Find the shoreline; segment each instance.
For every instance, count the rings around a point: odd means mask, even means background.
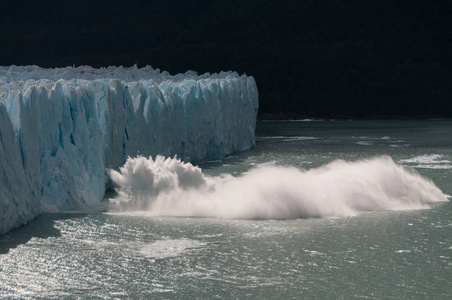
[[[342,116],[338,117],[325,117],[311,116],[293,113],[263,113],[257,115],[257,121],[317,121],[340,120],[417,120],[443,120],[452,119],[451,117],[435,116],[394,116],[380,115],[358,116],[354,116],[346,117]]]

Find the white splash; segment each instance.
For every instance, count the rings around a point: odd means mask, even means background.
[[[349,216],[361,211],[386,210],[407,210],[428,208],[430,204],[448,201],[448,196],[444,194],[430,181],[412,170],[396,164],[389,156],[354,162],[336,161],[316,169],[304,170],[293,167],[271,166],[260,166],[239,177],[234,177],[227,174],[215,177],[210,177],[203,174],[200,168],[179,160],[157,156],[155,160],[143,157],[129,158],[124,166],[118,171],[111,170],[110,175],[113,181],[118,187],[118,197],[112,200],[113,204],[112,211],[145,211],[148,215],[262,219],[283,219],[305,217]]]

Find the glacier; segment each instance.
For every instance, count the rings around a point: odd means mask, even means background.
[[[48,69],[35,66],[0,66],[0,234],[25,224],[44,211],[63,211],[96,207],[101,202],[110,182],[107,170],[121,168],[128,158],[138,155],[150,156],[163,155],[167,157],[176,156],[186,162],[218,159],[234,152],[251,148],[255,145],[255,130],[258,107],[258,90],[253,76],[239,75],[233,71],[199,75],[193,71],[175,75],[149,67],[111,67],[98,69],[86,66]]]

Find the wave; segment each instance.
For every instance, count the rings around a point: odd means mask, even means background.
[[[287,219],[305,217],[330,217],[355,215],[361,211],[388,210],[409,210],[429,208],[429,204],[444,202],[448,201],[448,197],[430,180],[422,176],[413,170],[397,164],[388,156],[354,162],[336,161],[315,169],[305,170],[293,167],[261,165],[238,177],[227,174],[213,177],[203,174],[200,168],[175,158],[165,158],[159,155],[154,159],[140,156],[135,158],[129,158],[120,171],[110,170],[110,177],[117,187],[118,197],[111,199],[112,205],[110,211],[119,212],[142,212],[154,216],[214,217],[223,218],[264,219]]]

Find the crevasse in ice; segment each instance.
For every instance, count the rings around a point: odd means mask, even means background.
[[[231,72],[199,75],[192,71],[174,76],[151,67],[137,68],[112,67],[97,69],[89,67],[46,69],[35,66],[12,66],[0,68],[0,234],[26,223],[42,211],[69,210],[99,203],[104,195],[107,178],[106,168],[117,168],[123,165],[128,156],[161,154],[167,156],[177,156],[186,161],[195,161],[220,158],[233,152],[254,147],[254,134],[258,103],[257,85],[252,77]]]

